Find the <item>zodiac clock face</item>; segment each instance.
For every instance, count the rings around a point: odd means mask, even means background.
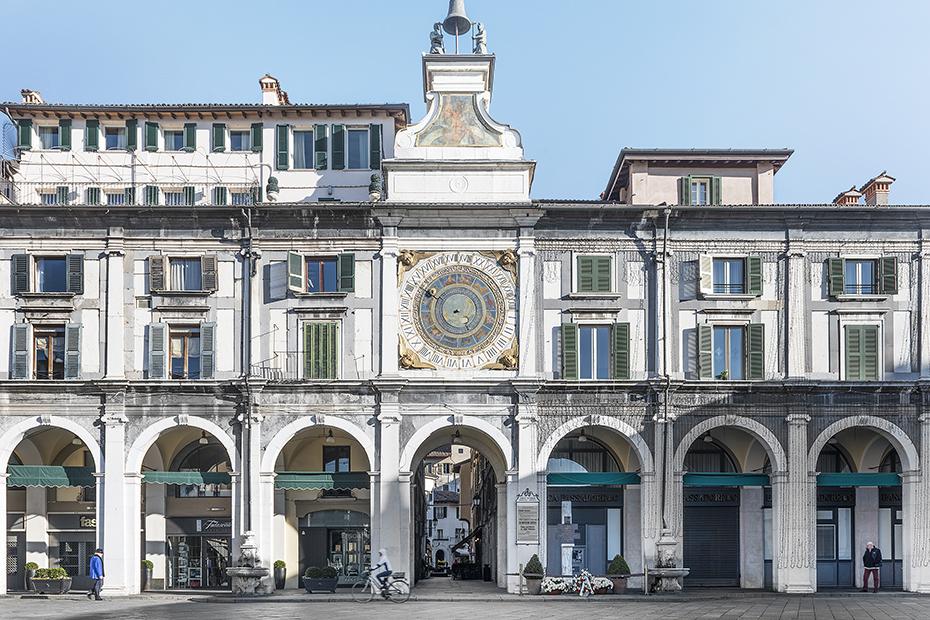
[[[436,368],[469,369],[491,368],[508,369],[516,366],[515,315],[515,286],[513,272],[501,266],[499,259],[480,253],[450,252],[427,255],[422,259],[410,252],[412,265],[402,276],[400,299],[401,366],[407,368]]]

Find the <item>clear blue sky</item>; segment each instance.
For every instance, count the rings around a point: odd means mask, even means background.
[[[791,147],[797,152],[776,178],[777,202],[828,202],[838,193],[885,169],[898,179],[892,189],[892,202],[929,203],[930,193],[926,170],[930,140],[930,1],[825,0],[747,1],[578,0],[570,1],[465,0],[470,18],[486,23],[490,50],[497,55],[496,87],[491,115],[521,131],[528,156],[539,161],[533,195],[538,198],[596,198],[604,186],[620,147]],[[410,102],[414,121],[423,114],[419,55],[427,49],[430,26],[446,15],[446,0],[160,1],[149,3],[110,0],[81,3],[0,0],[4,61],[0,67],[0,100],[18,101],[23,86],[40,90],[47,101],[80,103],[258,102],[258,77],[267,71],[280,78],[292,101],[303,103]]]

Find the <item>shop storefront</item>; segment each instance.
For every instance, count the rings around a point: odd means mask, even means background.
[[[607,565],[614,555],[623,553],[623,486],[554,486],[552,478],[568,476],[561,474],[551,474],[547,494],[547,574],[558,575],[563,573],[563,548],[571,544],[571,565],[573,574],[585,569],[595,574],[606,574]],[[590,477],[590,474],[573,474],[577,477]]]
[[[7,513],[7,591],[21,591],[25,589],[25,571],[24,566],[26,561],[25,526],[24,513]]]
[[[903,588],[903,516],[901,492],[901,487],[880,488],[879,497],[879,507],[878,540],[874,541],[882,551],[883,559],[880,576],[882,588]]]
[[[76,590],[89,589],[92,584],[89,574],[89,560],[96,548],[96,517],[92,514],[50,514],[48,516],[49,552],[49,565],[65,569],[72,580],[72,589]]]
[[[370,520],[369,515],[360,511],[332,509],[311,512],[301,517],[299,523],[300,545],[299,562],[301,576],[310,567],[331,567],[337,570],[340,585],[350,585],[356,583],[361,573],[371,564]]]
[[[690,487],[686,478],[683,501],[683,562],[691,570],[685,580],[685,586],[715,586],[740,587],[740,490],[737,486],[729,487]]]
[[[231,535],[231,523],[229,519],[204,518],[170,518],[166,520],[166,548],[168,589],[226,589],[230,587],[226,571],[230,563]]]

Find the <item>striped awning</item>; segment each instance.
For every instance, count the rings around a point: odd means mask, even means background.
[[[231,478],[228,472],[173,471],[172,471],[143,471],[143,482],[157,484],[180,485],[225,484],[231,484]]]
[[[634,472],[566,472],[562,473],[551,473],[547,474],[547,484],[555,486],[597,486],[639,484],[640,480],[639,474]]]
[[[40,465],[8,465],[7,487],[96,487],[96,481],[93,467],[54,466]]]
[[[330,489],[342,490],[369,489],[370,485],[370,475],[366,472],[340,472],[336,473],[322,472],[307,472],[285,471],[276,473],[275,480],[275,488],[287,490],[307,490]]]

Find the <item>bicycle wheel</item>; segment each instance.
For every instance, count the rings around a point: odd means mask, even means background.
[[[389,586],[389,597],[393,602],[400,603],[406,602],[410,596],[410,588],[406,580],[396,580]]]
[[[360,603],[366,603],[372,600],[374,593],[371,587],[370,580],[361,580],[352,585],[352,596],[354,601]]]

